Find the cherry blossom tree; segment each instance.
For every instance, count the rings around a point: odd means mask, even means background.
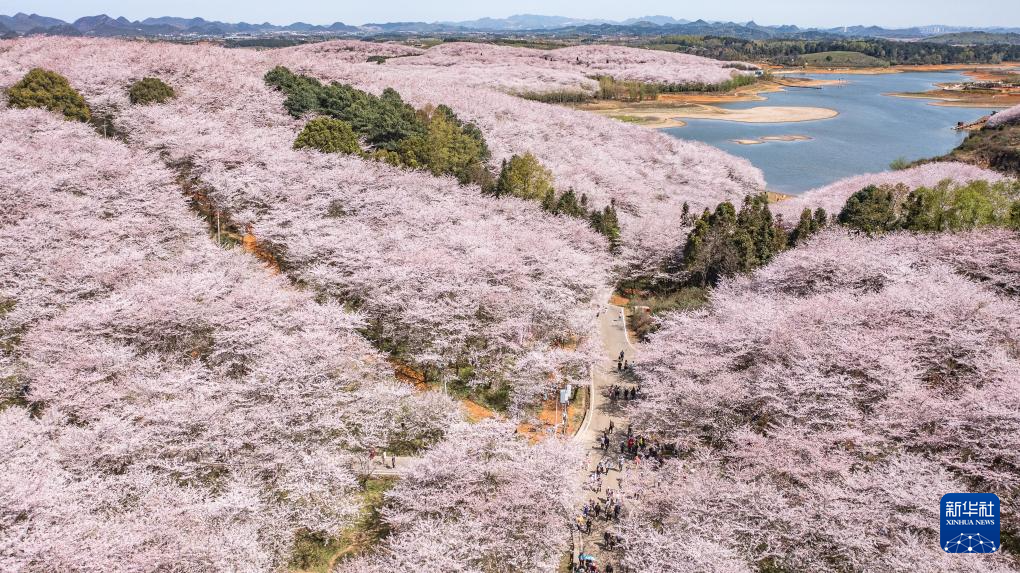
[[[683,240],[682,206],[697,210],[765,188],[759,170],[716,149],[583,113],[505,94],[523,89],[593,88],[587,74],[672,83],[726,79],[734,70],[702,58],[593,45],[545,52],[462,43],[423,49],[345,41],[266,51],[83,38],[30,38],[0,42],[0,86],[10,86],[34,66],[62,73],[98,113],[111,116],[124,140],[107,139],[39,110],[0,110],[0,397],[0,570],[273,570],[282,567],[298,530],[335,534],[357,514],[358,468],[370,448],[437,443],[388,495],[383,515],[393,532],[376,551],[340,566],[341,570],[552,571],[566,547],[570,508],[576,507],[578,452],[556,439],[532,445],[513,435],[514,421],[462,425],[450,399],[393,382],[390,357],[476,385],[512,389],[510,412],[519,414],[566,381],[584,382],[599,346],[592,307],[616,275],[653,269]],[[900,570],[922,564],[934,571],[979,565],[947,561],[931,541],[939,491],[995,490],[1016,516],[1018,480],[1018,238],[1007,231],[868,239],[830,229],[752,275],[725,281],[712,293],[710,309],[667,316],[638,364],[644,398],[633,411],[636,429],[677,444],[684,456],[628,477],[629,504],[621,525],[626,563],[637,570]],[[290,117],[262,75],[276,65],[378,93],[393,86],[414,106],[445,104],[483,131],[495,165],[515,154],[532,153],[551,171],[555,187],[586,194],[595,209],[614,202],[623,231],[619,257],[583,222],[551,215],[531,201],[487,197],[452,180],[351,157],[291,149],[303,122]],[[944,178],[998,180],[998,174],[959,164],[936,164],[846,180],[778,205],[792,223],[806,205],[836,213],[848,195],[868,184],[934,185]],[[182,175],[193,178],[224,221],[251,233],[283,271],[277,276],[248,254],[216,247],[180,192]],[[178,97],[159,105],[129,106],[128,86],[146,76],[173,85]],[[1008,570],[1004,557],[979,563],[984,570]],[[188,164],[186,174],[165,167]]]
[[[987,127],[998,127],[1013,124],[1020,120],[1020,105],[1018,105],[998,112],[990,117],[986,123]]]
[[[664,256],[682,242],[685,232],[680,223],[684,203],[697,212],[725,200],[737,201],[766,187],[761,172],[748,162],[709,146],[585,112],[527,100],[500,92],[542,91],[544,83],[564,65],[547,52],[528,51],[520,57],[516,49],[474,44],[443,46],[438,64],[428,66],[433,48],[420,58],[396,58],[381,66],[350,66],[319,56],[320,44],[284,49],[274,54],[292,69],[324,79],[345,82],[378,94],[387,87],[394,87],[415,106],[440,103],[448,104],[461,118],[480,127],[493,154],[493,167],[514,155],[533,154],[552,171],[557,189],[572,188],[579,194],[585,193],[597,208],[615,201],[622,233],[622,249],[618,259],[635,273],[653,272]],[[664,66],[672,82],[693,81],[701,76]],[[487,89],[484,78],[518,82]],[[565,89],[568,85],[556,79],[547,89]],[[666,53],[684,63],[689,56]],[[466,51],[466,61],[459,61],[453,56]],[[629,48],[604,47],[630,54]],[[585,80],[585,72],[578,74],[577,81]],[[636,49],[647,58],[659,58]],[[707,59],[715,69],[721,64]],[[628,58],[613,56],[625,63]],[[598,52],[602,47],[586,47]],[[563,58],[572,61],[581,56]]]
[[[2,110],[5,131],[0,138],[0,300],[4,301],[0,324],[5,381],[10,380],[0,411],[0,569],[29,571],[78,570],[274,570],[285,562],[298,529],[336,535],[357,514],[359,486],[355,468],[367,450],[402,441],[430,445],[460,416],[451,400],[395,382],[387,362],[357,332],[364,317],[296,290],[245,252],[217,248],[178,190],[173,174],[156,158],[41,110]]]
[[[417,68],[426,69],[433,76],[455,77],[466,80],[471,87],[488,87],[511,93],[573,90],[593,94],[599,87],[593,76],[611,76],[619,80],[631,80],[663,84],[704,83],[711,84],[725,82],[740,73],[730,63],[687,54],[604,45],[587,45],[548,50],[503,46],[493,44],[451,42],[438,45],[414,56],[387,61],[387,65],[398,69]],[[296,51],[320,53],[331,44],[306,47]]]
[[[440,573],[496,571],[515,572],[555,572],[567,546],[574,508],[579,504],[581,452],[569,442],[552,438],[531,446],[511,424],[491,420],[451,427],[445,440],[435,447],[387,493],[383,515],[392,532],[383,545],[370,554],[339,565],[337,572],[384,572],[407,569]]]
[[[897,233],[875,240],[833,229],[782,255],[752,275],[726,280],[711,294],[709,309],[668,315],[643,351],[637,371],[646,399],[633,408],[634,429],[677,444],[681,455],[659,470],[645,469],[635,477],[638,494],[622,526],[626,564],[643,571],[777,568],[822,571],[895,570],[924,562],[932,570],[1012,570],[1006,556],[968,565],[948,560],[937,547],[938,500],[944,492],[993,490],[1003,499],[1004,532],[1018,531],[1016,490],[1020,484],[1020,362],[1014,348],[1020,337],[1020,306],[1015,299],[1016,265],[996,267],[1020,246],[1017,233],[990,231],[938,236]]]
[[[269,62],[259,52],[200,50],[184,64],[157,70],[145,67],[149,53],[167,48],[114,42],[83,43],[82,59],[139,62],[141,66],[96,70],[79,60],[52,61],[27,51],[23,59],[68,70],[93,100],[109,100],[132,146],[159,151],[172,160],[190,162],[212,201],[237,227],[250,229],[278,258],[289,277],[316,290],[322,297],[356,306],[368,319],[363,330],[379,345],[403,361],[450,376],[460,374],[467,385],[511,390],[511,411],[535,402],[566,382],[584,382],[597,344],[592,302],[608,284],[611,259],[606,241],[583,222],[545,213],[538,204],[513,198],[490,199],[456,181],[352,157],[330,157],[316,152],[289,149],[302,123],[286,114],[279,95],[261,81]],[[122,88],[110,89],[131,75],[156,75],[181,88],[178,98],[159,106],[122,106]],[[151,66],[163,68],[157,54],[152,54]],[[103,72],[108,76],[98,79],[90,74]]]

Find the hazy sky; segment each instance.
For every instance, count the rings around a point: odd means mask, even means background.
[[[299,21],[321,24],[342,21],[351,25],[370,22],[460,20],[528,13],[588,18],[622,19],[631,17],[662,14],[678,18],[738,21],[754,20],[760,24],[790,24],[825,27],[860,24],[903,27],[912,25],[939,24],[975,26],[1020,26],[1020,3],[1016,0],[727,0],[708,2],[653,0],[509,0],[501,2],[470,0],[357,0],[257,0],[235,1],[209,0],[0,0],[0,14],[37,13],[71,21],[82,16],[104,13],[134,20],[152,16],[199,16],[214,20],[283,23]]]

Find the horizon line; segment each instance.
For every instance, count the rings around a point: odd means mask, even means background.
[[[34,12],[19,11],[12,14],[0,14],[0,16],[15,17],[20,14],[58,19],[70,24],[82,18],[105,16],[113,19],[124,18],[132,22],[141,22],[147,19],[172,18],[189,19],[201,19],[208,22],[221,22],[231,24],[245,23],[255,25],[269,24],[275,26],[287,26],[300,23],[316,26],[327,26],[338,23],[360,27],[376,24],[410,23],[439,24],[456,24],[484,19],[503,20],[521,16],[553,17],[574,20],[600,21],[608,24],[621,25],[624,20],[630,19],[639,21],[643,18],[665,17],[692,22],[702,21],[708,23],[730,23],[744,25],[751,23],[765,27],[795,26],[801,29],[809,30],[814,29],[821,30],[858,27],[876,27],[891,30],[902,30],[915,28],[940,27],[969,28],[978,31],[985,29],[1001,29],[1020,28],[1020,24],[1013,25],[1005,24],[994,24],[985,26],[945,24],[941,23],[915,24],[904,26],[893,26],[878,24],[846,24],[826,26],[822,25],[809,25],[793,23],[762,24],[753,18],[746,20],[717,20],[702,18],[693,19],[662,14],[649,14],[618,20],[609,18],[564,16],[560,14],[517,13],[506,16],[484,16],[462,20],[393,20],[364,22],[359,24],[340,20],[324,22],[315,22],[304,20],[295,20],[287,22],[266,20],[261,21],[241,19],[232,20],[212,19],[201,16],[177,16],[166,14],[158,16],[148,16],[138,19],[132,19],[122,15],[112,16],[105,12],[81,15],[71,20]]]

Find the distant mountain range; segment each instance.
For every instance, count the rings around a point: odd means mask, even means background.
[[[551,30],[590,25],[632,25],[640,23],[647,23],[661,25],[687,24],[689,20],[678,20],[668,16],[659,15],[616,21],[593,19],[580,19],[557,16],[522,14],[499,19],[489,18],[468,21],[450,22],[444,22],[440,24],[463,29],[502,31],[519,31]]]
[[[624,36],[669,35],[714,35],[753,39],[788,37],[806,39],[840,37],[871,37],[910,40],[957,33],[964,39],[971,32],[1004,33],[1020,33],[1020,28],[979,28],[943,26],[926,26],[898,29],[891,29],[874,26],[855,26],[821,29],[792,26],[764,26],[754,23],[692,21],[657,15],[617,21],[523,14],[502,18],[491,18],[454,22],[403,22],[371,23],[355,27],[338,21],[327,26],[296,22],[288,25],[233,23],[206,20],[202,18],[159,17],[135,21],[102,15],[84,17],[71,22],[34,14],[19,13],[12,16],[0,15],[0,36],[40,34],[61,35],[152,37],[213,37],[289,35],[360,36],[412,34],[456,35],[461,34],[502,34]],[[982,41],[989,41],[989,36],[981,36]]]
[[[83,17],[69,23],[58,19],[32,14],[19,13],[13,16],[0,15],[0,32],[6,31],[24,35],[41,33],[59,35],[118,36],[224,36],[240,34],[262,35],[277,33],[317,34],[360,34],[366,32],[361,28],[337,22],[327,26],[315,25],[299,22],[281,26],[268,23],[257,24],[208,21],[202,18],[158,17],[135,21],[130,21],[123,17],[115,18],[105,15]]]

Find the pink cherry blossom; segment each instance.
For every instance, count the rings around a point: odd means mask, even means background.
[[[751,276],[727,280],[712,292],[709,309],[669,314],[642,352],[637,371],[646,399],[633,408],[634,429],[677,444],[682,455],[658,470],[645,469],[636,478],[637,494],[622,525],[625,564],[641,571],[753,570],[764,561],[785,570],[895,570],[926,562],[931,570],[1011,570],[1004,557],[970,565],[953,562],[938,549],[938,497],[952,491],[995,491],[1003,501],[1004,530],[1016,530],[1020,458],[1020,359],[1014,349],[1020,337],[1020,306],[1015,299],[1016,263],[998,267],[1020,249],[1020,239],[1015,232],[997,231],[935,236],[898,233],[874,240],[833,229],[782,255]]]
[[[273,570],[285,562],[299,528],[335,535],[357,514],[359,489],[355,469],[364,452],[399,440],[432,442],[460,416],[452,401],[432,393],[420,394],[393,379],[388,363],[357,332],[365,319],[333,303],[316,303],[311,293],[298,291],[244,252],[216,247],[203,223],[189,210],[173,176],[157,157],[95,134],[92,129],[41,110],[0,110],[4,128],[0,141],[0,297],[6,305],[0,321],[3,356],[0,393],[0,569],[33,571],[80,570]]]
[[[992,127],[997,127],[1015,123],[1020,120],[1020,104],[1007,109],[999,111],[990,117],[986,123],[987,126]]]
[[[571,90],[594,94],[599,87],[593,76],[611,76],[619,80],[633,80],[663,84],[704,83],[722,83],[741,73],[729,63],[687,54],[604,45],[587,45],[548,50],[502,46],[480,43],[454,43],[440,44],[414,57],[397,58],[386,62],[386,66],[396,67],[406,73],[406,68],[420,68],[428,71],[431,76],[466,81],[473,87],[488,87],[511,93],[540,92]],[[301,46],[293,51],[320,53],[332,43]]]
[[[581,452],[569,442],[551,438],[533,446],[516,434],[514,425],[491,421],[470,425],[452,426],[445,441],[435,447],[387,493],[383,517],[393,531],[383,544],[368,556],[341,564],[338,573],[384,572],[407,569],[439,573],[491,571],[530,572],[555,572],[567,547],[574,508],[579,504]]]

